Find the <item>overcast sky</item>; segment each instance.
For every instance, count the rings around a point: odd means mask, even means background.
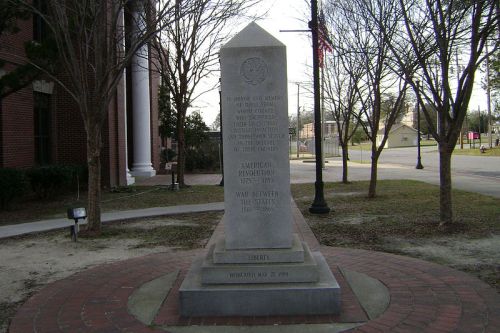
[[[310,12],[306,0],[264,0],[263,3],[269,10],[266,17],[255,22],[279,40],[286,45],[287,53],[288,90],[289,108],[289,113],[296,114],[297,106],[297,86],[295,82],[306,82],[311,81],[312,71],[310,67],[312,63],[312,50],[309,33],[305,32],[300,33],[290,32],[280,32],[280,30],[308,30],[307,22],[310,18]],[[202,96],[193,103],[193,110],[200,111],[207,125],[210,127],[214,121],[219,111],[219,103],[218,91],[213,91]],[[310,109],[312,108],[312,96],[302,88],[300,105]],[[238,31],[244,28],[250,21],[242,23]]]
[[[297,114],[297,81],[309,87],[302,86],[300,92],[300,106],[311,112],[312,108],[312,96],[306,89],[310,89],[312,74],[312,48],[309,33],[305,32],[280,32],[280,30],[308,30],[307,23],[310,19],[310,9],[306,0],[262,0],[265,7],[270,9],[266,18],[255,21],[262,27],[279,40],[286,45],[287,51],[288,95],[289,114]],[[214,121],[219,111],[219,99],[218,90],[202,95],[194,104],[192,111],[196,110],[200,112],[206,123],[210,127]],[[477,111],[479,105],[482,111],[486,111],[486,94],[476,80],[472,97],[469,106],[469,110]],[[242,23],[238,31],[244,28],[250,21]],[[484,77],[479,71],[475,77]],[[214,78],[215,83],[219,78]]]

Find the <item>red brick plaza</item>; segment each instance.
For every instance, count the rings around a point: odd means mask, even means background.
[[[249,317],[188,318],[178,316],[178,289],[193,259],[202,254],[204,250],[183,251],[155,254],[114,263],[101,265],[48,285],[32,297],[19,309],[10,326],[9,333],[46,332],[167,332],[165,325],[261,325],[334,323],[365,323],[347,332],[500,332],[500,296],[494,289],[471,275],[436,264],[407,257],[377,252],[320,246],[304,220],[299,218],[294,229],[311,248],[322,252],[342,288],[342,312],[337,316]],[[177,279],[154,320],[154,325],[145,325],[128,312],[127,304],[129,296],[145,283],[166,274],[179,271]],[[389,290],[390,302],[386,310],[375,319],[369,320],[340,271],[344,269],[362,273],[381,281]],[[219,225],[211,241],[223,232],[223,226]]]

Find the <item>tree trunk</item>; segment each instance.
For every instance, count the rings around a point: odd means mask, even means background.
[[[178,144],[177,170],[177,181],[180,187],[184,187],[186,186],[184,178],[185,170],[185,161],[186,157],[185,150],[185,132],[184,128],[185,124],[185,121],[183,121],[183,117],[179,113],[177,121],[177,128],[178,138],[177,136]]]
[[[88,221],[87,230],[94,234],[99,235],[101,231],[101,211],[100,207],[101,195],[101,169],[100,150],[101,142],[99,133],[91,133],[87,140],[87,152],[88,174],[88,197],[87,220]]]
[[[345,184],[349,183],[348,182],[348,143],[345,143],[341,145],[342,151],[342,164],[343,168],[342,177],[342,182]]]
[[[447,144],[439,143],[440,172],[440,225],[443,225],[452,223],[453,217],[452,213],[451,180],[451,160],[452,150],[449,149]]]
[[[376,196],[377,176],[377,167],[379,155],[376,153],[376,149],[372,148],[371,164],[370,183],[369,182],[368,198],[373,198]]]

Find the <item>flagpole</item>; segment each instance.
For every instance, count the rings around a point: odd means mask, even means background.
[[[325,105],[324,96],[324,84],[325,80],[324,75],[324,68],[326,64],[324,51],[321,47],[322,59],[322,66],[320,66],[321,76],[321,143],[322,147],[321,152],[322,152],[321,157],[321,161],[322,169],[325,169],[325,143],[324,139],[325,133],[325,126],[324,109]],[[320,13],[323,13],[323,5],[321,0],[319,0],[319,7]],[[318,21],[318,25],[320,24]]]
[[[321,75],[321,126],[322,130],[321,134],[322,156],[321,155],[322,161],[322,169],[325,169],[326,165],[325,158],[325,114],[324,116],[325,109],[324,90],[325,76],[324,78],[325,73],[324,70],[326,65],[325,52],[321,47],[322,57],[322,66],[320,67]],[[319,5],[319,9],[322,16],[323,10],[323,5],[321,0],[320,0]],[[318,25],[320,24],[318,21]]]
[[[319,61],[318,24],[318,9],[317,0],[311,0],[311,21],[309,22],[309,26],[312,32],[313,60],[313,71],[314,93],[314,122],[315,144],[316,173],[315,192],[315,198],[309,209],[309,212],[315,214],[325,214],[331,212],[324,198],[324,186],[322,176],[322,153],[321,140],[322,136],[321,121],[320,98]]]
[[[321,138],[322,150],[322,168],[325,169],[325,144],[324,146],[325,140],[325,118],[324,113],[325,109],[324,90],[324,84],[325,80],[324,75],[324,68],[326,65],[325,58],[325,54],[323,54],[323,65],[321,68],[321,126],[322,130],[321,134],[322,134]]]

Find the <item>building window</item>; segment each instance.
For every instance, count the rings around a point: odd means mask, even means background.
[[[2,117],[3,113],[2,106],[2,98],[0,95],[0,168],[3,167],[4,167],[3,152],[3,139],[1,134],[3,133],[3,128]]]
[[[34,130],[35,152],[35,162],[39,165],[49,164],[51,162],[50,145],[50,126],[51,122],[50,101],[50,96],[52,95],[36,92],[34,92]]]
[[[33,15],[33,40],[39,42],[43,42],[47,34],[47,24],[39,14],[35,12]],[[47,13],[47,6],[46,1],[42,0],[33,0],[33,5],[41,14]]]

